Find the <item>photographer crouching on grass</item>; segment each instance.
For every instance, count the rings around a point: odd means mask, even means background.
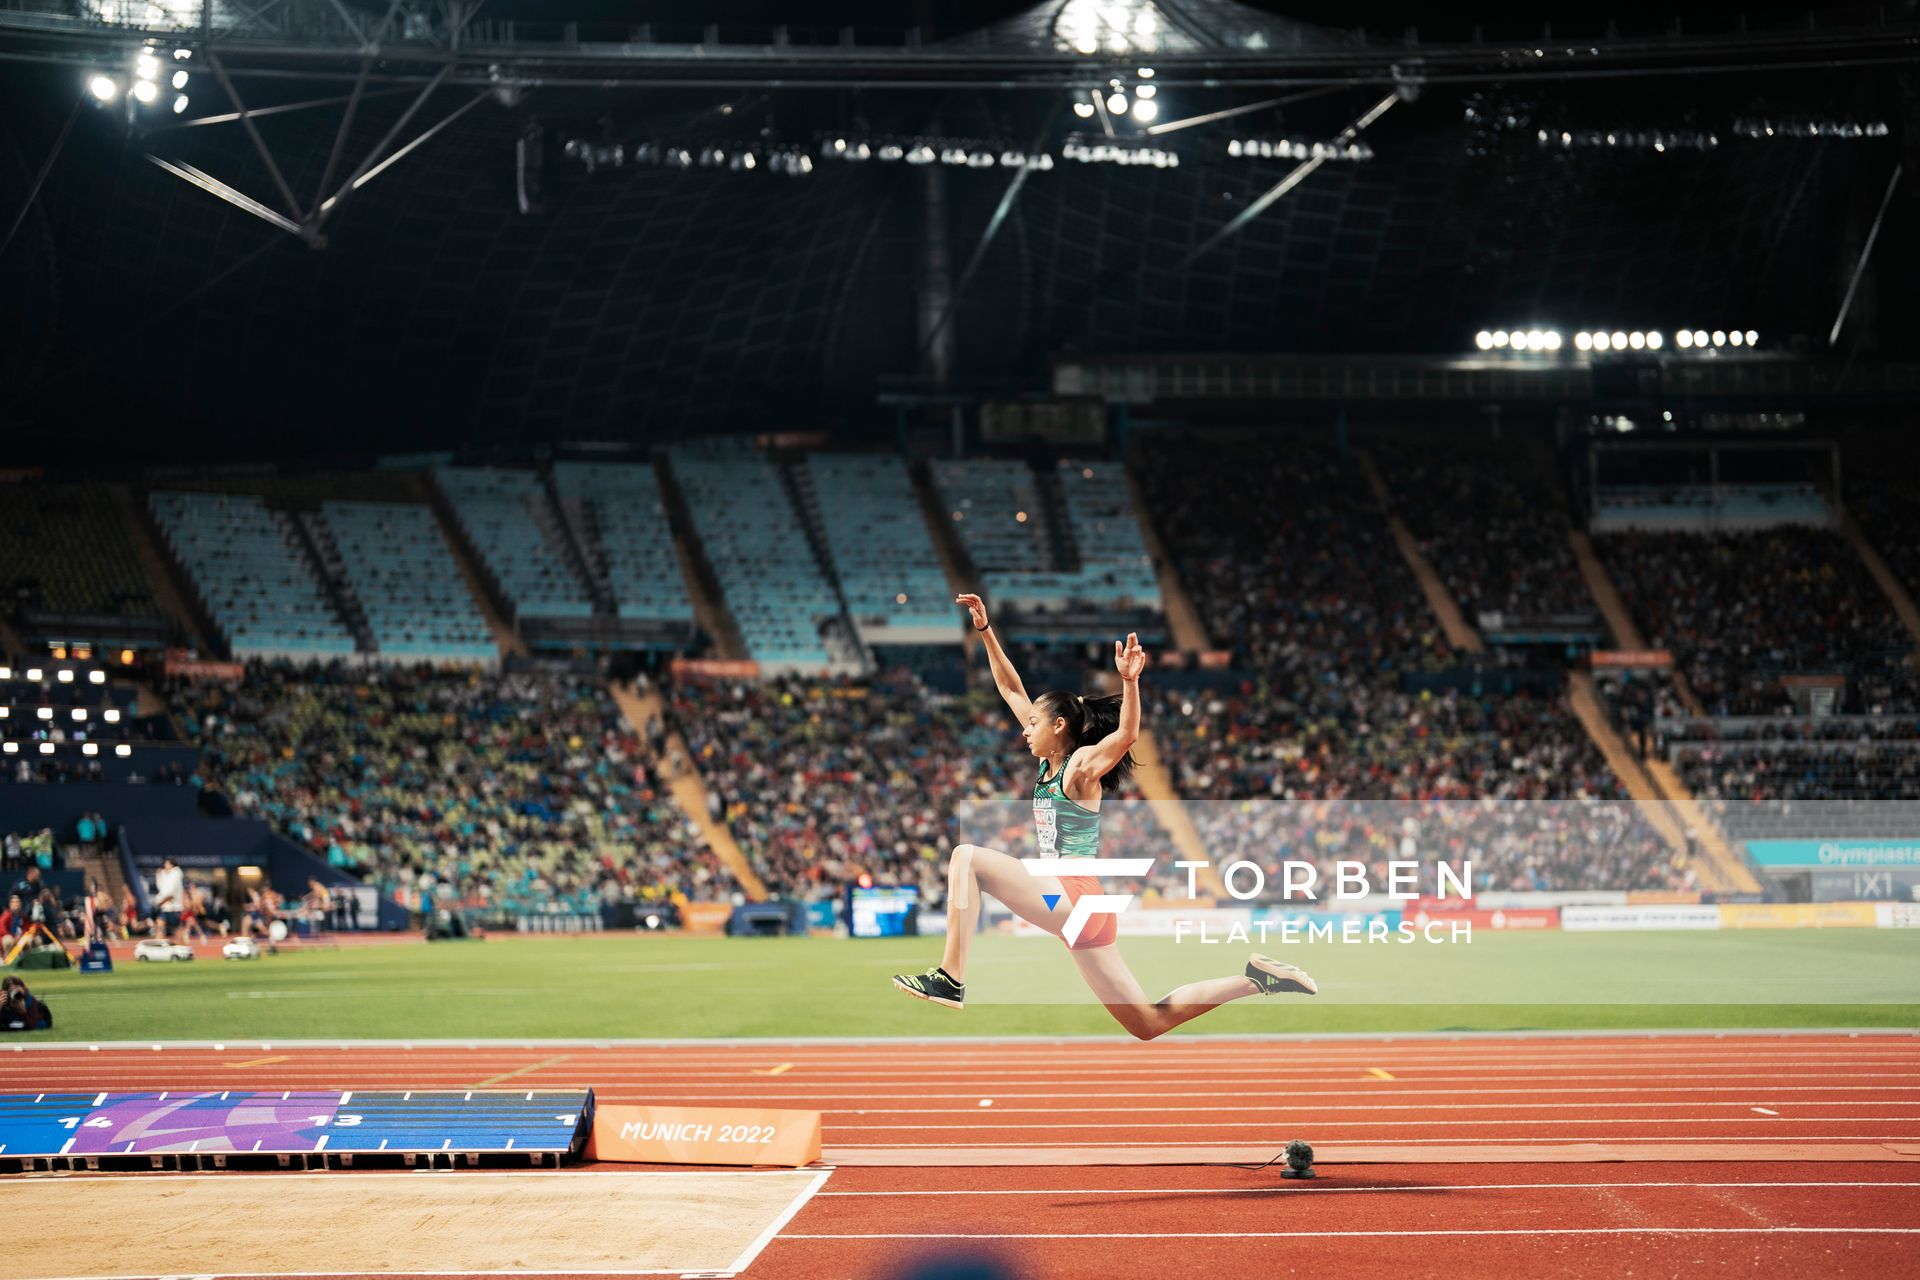
[[[53,1020],[50,1008],[32,994],[23,980],[16,976],[8,976],[0,981],[0,1032],[45,1030],[52,1028]]]

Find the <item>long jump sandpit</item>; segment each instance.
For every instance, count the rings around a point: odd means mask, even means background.
[[[605,1275],[730,1274],[743,1270],[827,1177],[824,1171],[716,1172],[334,1172],[323,1173],[102,1175],[45,1175],[8,1179],[0,1193],[0,1211],[9,1221],[34,1223],[33,1275],[49,1277],[276,1275],[567,1274]]]

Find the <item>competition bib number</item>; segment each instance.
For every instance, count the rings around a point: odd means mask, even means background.
[[[1039,847],[1042,852],[1050,855],[1055,853],[1057,848],[1057,838],[1056,815],[1051,800],[1035,800],[1034,811]]]

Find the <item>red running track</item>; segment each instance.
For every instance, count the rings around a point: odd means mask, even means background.
[[[1920,1254],[1920,1167],[1897,1153],[1920,1155],[1920,1036],[1839,1034],[1290,1040],[1173,1039],[1144,1046],[1124,1041],[617,1044],[226,1044],[221,1046],[0,1048],[0,1092],[212,1088],[545,1088],[590,1085],[604,1102],[777,1105],[822,1110],[829,1159],[885,1160],[911,1148],[925,1158],[1014,1147],[1040,1160],[1154,1145],[1276,1151],[1291,1137],[1350,1152],[1392,1148],[1397,1163],[1323,1164],[1321,1179],[1307,1184],[1217,1165],[1133,1167],[841,1167],[752,1264],[749,1277],[904,1276],[907,1259],[944,1251],[991,1252],[1020,1277],[1248,1277],[1311,1270],[1337,1275],[1670,1275],[1711,1267],[1735,1275],[1786,1264],[1834,1276],[1903,1274]],[[1481,1164],[1496,1149],[1533,1145],[1547,1161],[1568,1144],[1598,1142],[1626,1152],[1685,1142],[1697,1151],[1689,1162]],[[1851,1154],[1842,1161],[1758,1162],[1741,1156],[1786,1143]]]

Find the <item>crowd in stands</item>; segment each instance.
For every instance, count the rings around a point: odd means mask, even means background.
[[[1038,761],[1028,755],[1005,705],[992,693],[950,698],[931,692],[902,671],[872,682],[787,679],[758,684],[686,677],[675,684],[672,705],[716,809],[771,890],[803,897],[835,897],[864,871],[882,883],[916,885],[928,902],[944,901],[947,857],[957,842],[985,844],[1022,857],[1035,854],[1031,792]],[[1164,832],[1136,796],[1124,791],[1102,799],[1102,854],[1161,857],[1160,881],[1185,883],[1173,866]]]
[[[900,675],[870,683],[792,679],[753,683],[688,677],[674,683],[671,707],[718,812],[769,888],[809,896],[831,896],[865,870],[881,882],[916,884],[935,898],[944,893],[946,858],[956,840],[954,810],[968,800],[993,801],[1023,784],[1011,768],[1019,743],[1011,720],[998,700],[952,699],[931,695],[910,678]]]
[[[242,816],[260,816],[334,866],[362,875],[383,894],[415,909],[454,904],[484,912],[595,911],[610,892],[648,898],[727,899],[737,886],[675,806],[660,775],[658,746],[627,726],[603,684],[593,677],[533,670],[489,675],[412,668],[370,669],[253,664],[240,684],[183,687],[175,692],[175,706],[189,735],[203,750],[202,772]]]
[[[1505,441],[1498,448],[1449,437],[1393,437],[1370,449],[1391,496],[1393,510],[1401,516],[1470,623],[1482,614],[1497,613],[1509,617],[1593,615],[1596,610],[1568,540],[1569,519],[1553,476],[1528,452]]]
[[[1920,508],[1920,479],[1916,479],[1911,451],[1897,447],[1848,452],[1844,501],[1870,545],[1880,554],[1894,575],[1911,594],[1920,594],[1920,524],[1913,516]]]
[[[1139,469],[1162,535],[1216,645],[1231,648],[1248,677],[1234,692],[1156,695],[1148,718],[1216,865],[1239,856],[1271,868],[1290,858],[1324,865],[1342,859],[1368,862],[1381,887],[1388,856],[1431,863],[1471,855],[1477,887],[1503,889],[1662,888],[1685,884],[1687,872],[1635,808],[1558,693],[1404,692],[1402,674],[1458,666],[1355,463],[1323,440],[1267,433],[1206,447],[1192,437],[1146,439]],[[1483,517],[1491,522],[1477,537],[1514,539],[1512,565],[1500,548],[1467,550],[1464,535],[1436,549],[1453,568],[1455,593],[1476,605],[1554,612],[1575,602],[1563,527],[1551,510],[1529,515],[1518,478],[1505,474],[1470,485],[1450,467],[1388,456],[1384,468],[1402,488],[1418,488],[1409,517],[1422,530],[1473,528]],[[1225,494],[1258,495],[1255,501],[1223,501]]]
[[[1270,434],[1214,441],[1184,435],[1143,437],[1138,468],[1154,520],[1216,645],[1233,649],[1236,666],[1258,672],[1317,712],[1341,714],[1358,691],[1402,670],[1452,665],[1453,655],[1388,531],[1388,526],[1351,459],[1318,439]]]
[[[1685,888],[1686,872],[1620,786],[1602,757],[1553,694],[1376,691],[1356,720],[1313,718],[1272,685],[1250,683],[1233,692],[1160,693],[1150,703],[1149,722],[1162,742],[1173,777],[1217,866],[1242,857],[1267,869],[1269,893],[1278,892],[1280,864],[1290,859],[1314,863],[1330,878],[1336,860],[1365,862],[1374,886],[1385,889],[1388,858],[1420,861],[1425,890],[1436,890],[1434,862],[1471,860],[1475,889]]]
[[[1889,715],[1920,708],[1920,676],[1913,663],[1914,644],[1864,565],[1838,533],[1804,528],[1781,528],[1732,534],[1618,533],[1596,538],[1598,551],[1651,646],[1672,651],[1676,665],[1710,715],[1792,715],[1796,708],[1779,683],[1780,676],[1842,674],[1848,679],[1842,710]]]

